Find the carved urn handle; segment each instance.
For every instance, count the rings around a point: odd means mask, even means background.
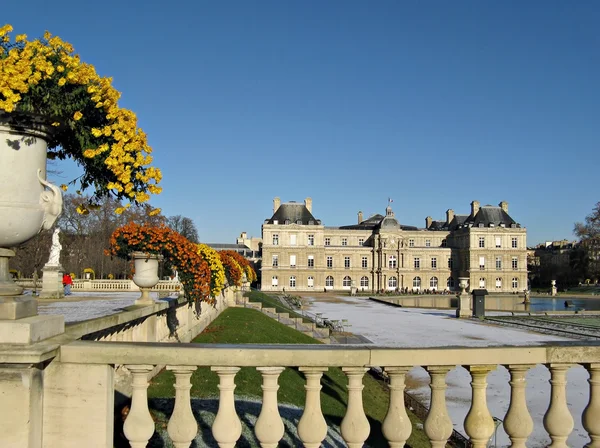
[[[50,190],[44,190],[40,195],[40,203],[44,211],[44,214],[42,224],[42,229],[47,230],[51,228],[62,211],[63,200],[62,199],[62,193],[59,187],[48,182],[41,177],[42,170],[38,168],[37,175],[41,184]]]

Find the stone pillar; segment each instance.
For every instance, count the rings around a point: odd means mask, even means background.
[[[42,277],[42,289],[39,295],[39,298],[44,299],[59,299],[64,297],[64,289],[62,284],[63,268],[61,265],[51,265],[47,263],[42,269],[43,274]]]
[[[553,297],[557,295],[556,280],[552,280],[551,283],[551,296],[553,296]]]
[[[465,291],[468,286],[469,277],[459,277],[459,286],[461,291],[458,297],[458,308],[456,312],[456,317],[461,318],[468,318],[472,317],[471,303],[471,299],[470,295]]]

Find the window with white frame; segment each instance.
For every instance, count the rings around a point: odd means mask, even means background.
[[[347,269],[351,268],[350,267],[350,256],[345,256],[344,259],[344,267]]]
[[[290,276],[289,281],[289,285],[291,288],[295,288],[296,286],[296,277],[294,276]]]
[[[485,246],[485,237],[479,237],[479,246],[480,248],[484,248]]]
[[[295,268],[296,266],[296,255],[290,255],[290,266],[291,268]]]
[[[388,278],[388,287],[389,289],[393,289],[397,288],[397,278],[394,276],[392,276]]]
[[[413,247],[415,246],[415,242],[414,239],[409,239],[409,247]]]
[[[272,237],[272,244],[274,245],[278,245],[279,243],[279,235],[277,234],[273,234]]]
[[[502,278],[498,277],[496,279],[496,289],[501,289],[502,287]]]
[[[277,287],[278,285],[278,278],[277,276],[273,276],[272,279],[272,286]]]
[[[430,289],[435,290],[437,290],[438,286],[438,278],[434,276],[435,277],[431,277],[430,282]]]
[[[297,235],[295,234],[290,234],[290,245],[291,245],[295,246],[297,243]]]
[[[431,241],[430,239],[426,239],[425,242],[425,246],[427,247],[431,247]]]
[[[431,268],[433,269],[437,269],[437,259],[436,257],[432,257],[431,260]]]
[[[501,246],[501,236],[495,236],[495,247],[497,248],[501,248],[502,244]]]
[[[447,262],[448,269],[452,270],[453,268],[453,258],[451,257],[448,258],[448,264]]]
[[[314,246],[315,244],[315,239],[314,234],[309,234],[307,237],[307,245],[310,246]]]
[[[341,240],[341,244],[342,246],[346,246],[348,245],[348,241],[347,238],[342,238]]]
[[[514,270],[518,270],[518,257],[512,257],[512,269]]]
[[[278,267],[278,255],[272,255],[272,267]]]
[[[326,246],[330,246],[331,242],[331,239],[328,237],[327,236],[324,240],[324,245]]]
[[[314,286],[314,277],[310,276],[307,279],[307,287],[309,288],[313,288]]]
[[[496,257],[495,261],[496,269],[497,270],[501,270],[502,268],[502,257]]]
[[[416,289],[420,289],[421,287],[421,278],[417,276],[413,280],[413,288]]]
[[[369,278],[366,276],[362,276],[360,282],[360,286],[363,288],[369,287]]]
[[[484,289],[485,287],[485,278],[480,278],[479,281],[479,288],[480,288]]]
[[[312,255],[308,255],[307,264],[307,265],[309,268],[313,268],[314,266],[314,256]]]
[[[326,267],[328,268],[332,268],[333,266],[333,257],[331,256],[327,256],[326,261]]]
[[[517,237],[512,237],[511,240],[511,247],[513,248],[517,248],[518,246],[518,241]]]
[[[397,260],[396,256],[392,255],[389,258],[388,263],[388,267],[391,268],[396,268],[397,266]]]
[[[420,269],[420,258],[418,257],[414,257],[414,269]]]
[[[484,256],[480,256],[479,259],[479,266],[480,270],[485,270],[485,258]]]
[[[512,288],[514,289],[518,289],[518,278],[514,277],[512,279]]]
[[[364,256],[363,256],[361,261],[362,267],[363,268],[368,268],[368,257]]]
[[[359,246],[363,246],[364,244],[364,240],[365,242],[364,238],[359,238],[358,240],[358,244]]]
[[[343,279],[343,287],[347,288],[351,286],[351,277],[349,276],[345,276]]]
[[[454,288],[455,285],[453,277],[448,277],[447,282],[447,288],[450,289]]]
[[[328,287],[332,288],[334,285],[334,278],[331,276],[327,276],[325,282],[325,286]]]

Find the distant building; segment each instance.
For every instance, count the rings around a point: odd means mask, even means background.
[[[377,214],[366,219],[359,211],[357,223],[338,227],[326,227],[312,213],[312,201],[309,197],[302,203],[293,202],[283,203],[275,197],[272,216],[262,225],[262,291],[297,291],[350,290],[353,285],[362,291],[399,290],[424,291],[458,290],[458,277],[468,277],[471,289],[484,288],[490,291],[507,293],[521,291],[527,288],[526,230],[508,214],[508,203],[502,202],[497,206],[480,206],[480,202],[472,201],[469,215],[456,215],[453,210],[446,211],[446,221],[433,221],[431,217],[426,217],[424,229],[401,224],[390,206],[386,208],[385,215]]]

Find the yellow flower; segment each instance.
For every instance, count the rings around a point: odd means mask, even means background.
[[[149,216],[153,216],[157,215],[161,213],[161,208],[157,208],[153,209],[153,210],[149,212]]]
[[[56,70],[61,73],[64,72],[65,69],[64,66],[60,65],[56,67]]]
[[[61,184],[60,187],[63,191],[67,191],[68,190],[68,186],[65,184]]]
[[[100,137],[102,135],[102,131],[101,130],[96,128],[92,128],[91,132],[94,137]]]
[[[59,79],[58,84],[60,86],[62,86],[66,84],[66,80],[64,77]]]
[[[81,215],[85,215],[89,214],[89,210],[82,204],[76,208],[77,213]]]
[[[57,127],[61,126],[60,125],[60,123],[58,122],[54,122],[53,121],[52,126]]]
[[[125,211],[125,207],[119,207],[115,209],[115,214],[120,215]]]
[[[92,158],[96,155],[94,150],[92,149],[86,149],[83,154],[85,158]]]
[[[27,35],[25,34],[20,34],[15,37],[15,41],[17,42],[21,42],[27,39]]]
[[[76,122],[77,121],[81,119],[83,115],[80,111],[76,111],[73,116],[73,118]]]

